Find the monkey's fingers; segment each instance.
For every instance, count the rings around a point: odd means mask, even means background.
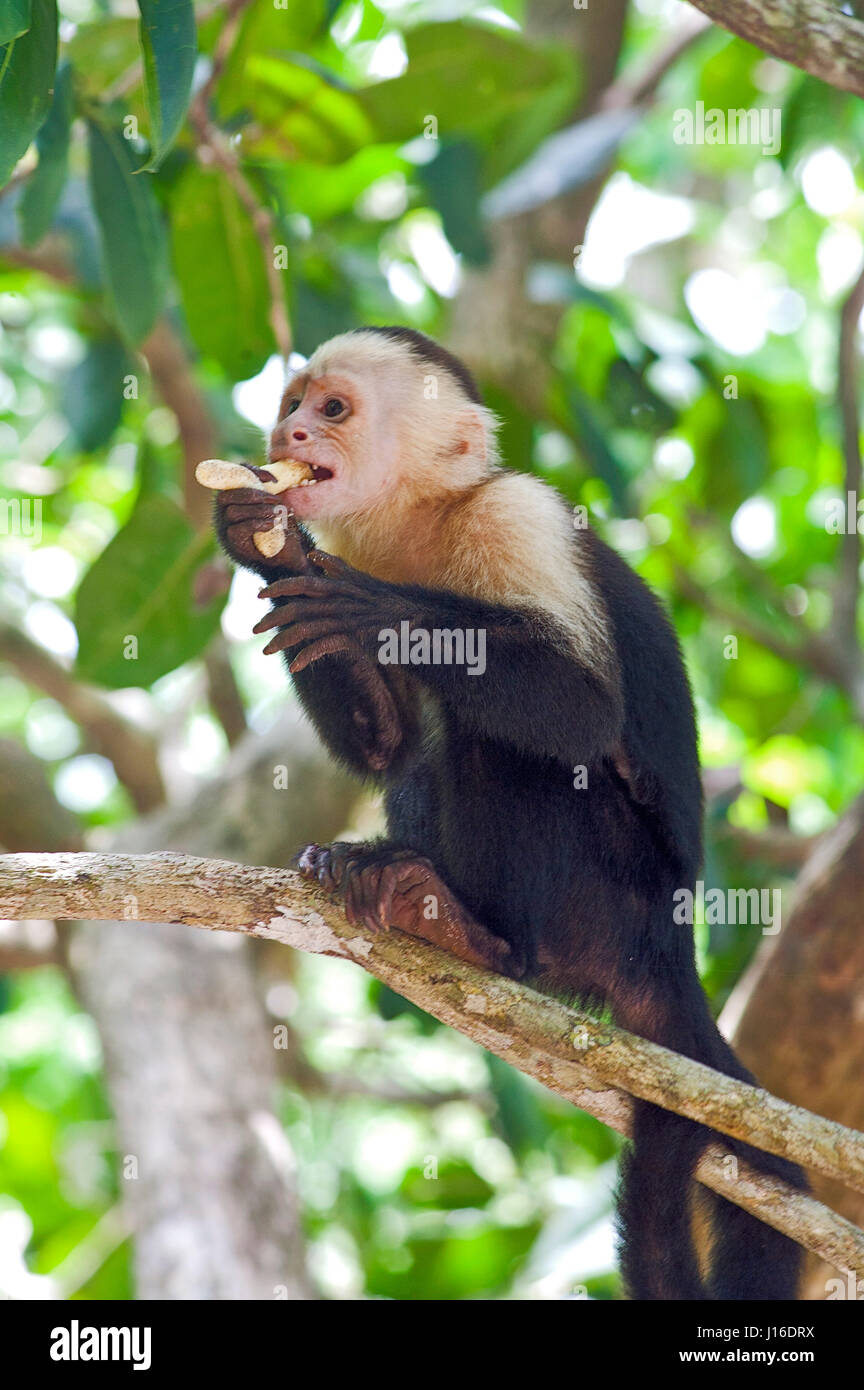
[[[349,638],[343,635],[335,634],[311,643],[300,652],[290,664],[289,671],[293,674],[297,673],[324,656],[352,651],[352,644]]]
[[[337,596],[359,598],[362,594],[355,585],[313,575],[301,575],[279,580],[259,591],[258,598],[301,597],[333,597]]]
[[[357,572],[343,560],[313,547],[308,553],[310,560],[328,575],[337,579],[346,577]]]
[[[337,892],[341,888],[343,880],[351,865],[363,854],[367,847],[364,842],[352,842],[338,841],[328,846],[320,846],[314,843],[306,846],[294,859],[294,865],[304,877],[317,879],[321,887],[330,892]]]
[[[271,654],[276,651],[287,649],[323,638],[339,635],[348,640],[347,634],[344,633],[338,619],[329,619],[325,621],[309,621],[302,623],[293,623],[281,630],[265,647],[264,654]]]
[[[284,524],[285,519],[284,512],[280,514],[278,510],[268,506],[257,508],[242,506],[227,508],[224,514],[225,523],[230,526],[246,522],[254,522],[258,529],[270,529],[277,524]]]
[[[355,604],[347,605],[341,600],[327,600],[307,601],[298,600],[273,609],[255,624],[252,632],[258,635],[270,629],[307,620],[323,621],[328,620],[344,626],[354,626],[368,616],[366,610]]]
[[[233,489],[223,492],[219,492],[215,494],[216,505],[227,512],[236,506],[249,507],[253,506],[263,509],[282,506],[284,510],[290,513],[290,509],[285,504],[278,501],[278,494],[274,495],[263,494],[260,490],[252,489]]]

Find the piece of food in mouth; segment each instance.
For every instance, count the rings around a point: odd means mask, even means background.
[[[282,460],[264,465],[267,472],[272,475],[274,481],[270,482],[261,479],[246,465],[215,459],[208,459],[199,463],[196,468],[196,481],[213,490],[227,490],[239,488],[251,488],[273,494],[315,481],[315,473],[312,466],[292,459]]]
[[[246,488],[277,494],[294,487],[303,486],[315,481],[315,473],[310,465],[289,459],[266,464],[266,471],[272,475],[273,481],[261,480],[248,466],[217,459],[209,459],[201,462],[196,467],[195,476],[197,481],[208,488],[219,491]],[[257,550],[266,558],[272,558],[283,548],[287,530],[277,522],[270,530],[253,533],[253,541]]]

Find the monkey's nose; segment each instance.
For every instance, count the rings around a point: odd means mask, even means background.
[[[295,429],[292,433],[292,439],[298,442],[302,442],[308,440],[308,435],[306,431],[301,429]]]

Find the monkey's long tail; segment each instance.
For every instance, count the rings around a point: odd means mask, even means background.
[[[795,1300],[803,1252],[797,1244],[738,1206],[705,1190],[705,1203],[711,1230],[709,1273],[703,1278],[693,1239],[694,1171],[707,1144],[717,1139],[725,1150],[763,1173],[781,1178],[802,1190],[808,1188],[802,1170],[789,1161],[764,1152],[646,1102],[635,1101],[633,1144],[623,1163],[618,1209],[622,1272],[630,1297],[639,1300]],[[627,1008],[614,1010],[621,1025],[737,1079],[754,1084],[754,1079],[718,1032],[698,983],[670,1005],[665,999],[656,1011],[646,1007],[644,996],[629,1023]]]

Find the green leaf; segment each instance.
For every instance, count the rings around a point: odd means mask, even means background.
[[[91,452],[108,444],[122,417],[124,380],[132,367],[123,344],[119,339],[112,337],[94,341],[83,360],[67,374],[63,386],[63,412],[71,427],[74,444],[82,451]]]
[[[224,175],[191,166],[183,176],[173,197],[171,229],[174,266],[190,334],[203,357],[213,357],[233,380],[245,379],[257,373],[275,349],[268,317],[269,297],[263,254],[249,217]]]
[[[400,76],[369,86],[357,94],[382,140],[407,140],[427,134],[433,117],[440,135],[472,136],[492,144],[506,125],[508,149],[494,151],[495,166],[517,164],[560,119],[572,101],[576,85],[575,65],[564,51],[528,45],[519,34],[460,21],[423,25],[404,34],[409,67]],[[542,105],[542,123],[538,125],[535,114]]]
[[[853,96],[831,87],[809,74],[799,74],[797,84],[785,101],[782,119],[782,140],[780,161],[784,168],[791,168],[795,160],[806,150],[822,143],[839,145],[843,141],[854,143],[850,137],[850,124],[860,102]]]
[[[150,183],[145,178],[135,177],[135,164],[131,149],[118,130],[109,128],[91,119],[88,123],[91,197],[99,226],[103,266],[118,326],[132,345],[140,342],[150,330],[162,307],[167,279],[166,251],[162,223]]]
[[[339,163],[375,142],[375,132],[357,95],[343,89],[302,55],[263,56],[250,55],[246,65],[246,99],[260,128],[248,141],[249,150],[260,158],[301,158],[328,163]]]
[[[268,170],[277,187],[284,186],[287,203],[293,211],[305,213],[312,221],[319,224],[337,215],[351,211],[361,194],[376,180],[394,173],[414,175],[414,167],[399,154],[400,145],[370,145],[341,163],[325,166],[320,163],[293,161],[286,167]]]
[[[148,685],[201,652],[217,629],[224,596],[213,601],[205,610],[196,610],[193,598],[194,575],[215,543],[210,532],[196,533],[178,506],[167,497],[147,496],[87,573],[78,590],[75,619],[79,640],[77,668],[83,678],[113,688]]]
[[[307,264],[294,273],[292,284],[291,318],[297,352],[309,356],[320,342],[359,326],[358,315],[354,305],[351,282],[337,265]]]
[[[453,249],[464,256],[469,263],[477,265],[487,264],[490,256],[489,246],[479,209],[480,159],[476,146],[470,141],[442,141],[437,156],[419,170],[419,176],[426,188],[433,205],[440,214],[444,232]]]
[[[79,78],[86,82],[93,94],[100,94],[109,88],[128,72],[140,57],[139,22],[133,18],[109,17],[101,14],[93,23],[77,25],[75,31],[64,45],[64,52],[72,63]],[[137,113],[136,93],[131,89],[124,97],[125,113]]]
[[[49,108],[57,54],[57,15],[56,0],[33,0],[30,29],[0,48],[0,187],[7,182],[17,162],[24,154],[37,133]]]
[[[140,39],[144,55],[145,79],[151,122],[151,156],[147,169],[157,169],[181,128],[188,107],[197,52],[197,38],[192,0],[137,0],[141,14]]]
[[[704,102],[706,110],[716,108],[726,110],[744,108],[759,104],[760,92],[755,75],[757,67],[764,59],[764,54],[756,47],[738,38],[724,35],[725,42],[702,63],[697,90],[698,98]],[[712,31],[713,38],[717,31]]]
[[[72,67],[64,61],[58,68],[55,79],[53,100],[46,119],[36,137],[36,143],[39,159],[37,168],[25,184],[18,207],[22,241],[27,246],[32,246],[44,236],[51,224],[67,178],[70,130],[73,113]]]
[[[324,11],[322,0],[280,0],[280,4],[254,4],[247,7],[234,42],[228,55],[215,97],[216,107],[220,118],[230,117],[247,103],[249,82],[246,65],[252,55],[276,55],[292,49],[306,52],[323,23]]]
[[[574,428],[574,433],[594,473],[605,483],[616,511],[620,516],[629,516],[632,512],[629,495],[629,482],[625,466],[608,443],[608,433],[590,397],[572,383],[566,388],[566,397]]]
[[[30,0],[0,0],[0,44],[5,44],[25,33],[29,29],[31,22],[31,5]]]

